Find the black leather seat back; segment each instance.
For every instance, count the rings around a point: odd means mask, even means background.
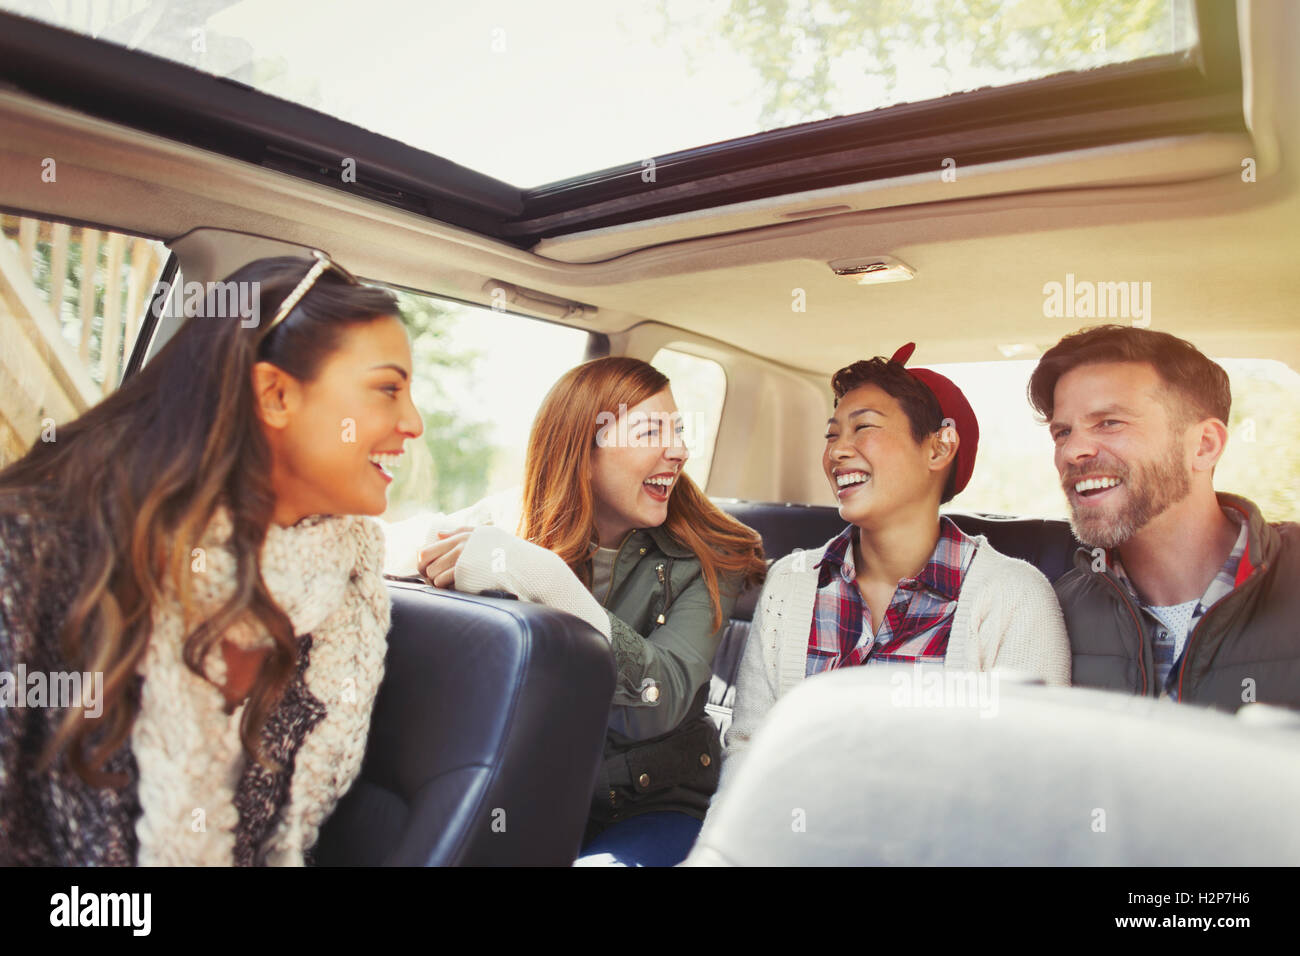
[[[1057,519],[1020,518],[954,512],[947,514],[966,534],[984,535],[995,549],[1006,555],[1024,560],[1036,566],[1053,582],[1069,568],[1073,553],[1079,546],[1066,521]],[[725,500],[715,500],[716,505],[761,534],[766,555],[772,561],[797,549],[817,549],[846,526],[835,507],[763,503]]]
[[[373,712],[365,762],[359,778],[322,829],[315,859],[321,865],[569,865],[579,850],[604,742],[616,675],[606,639],[578,619],[536,604],[440,591],[421,585],[390,584],[393,608],[385,675]]]
[[[845,527],[845,523],[834,507],[714,499],[715,503],[730,515],[756,531],[762,536],[765,555],[769,561],[774,561],[792,552],[797,548],[807,550],[819,547]]]
[[[1059,519],[1022,518],[977,514],[951,513],[949,517],[968,535],[983,535],[996,550],[1005,555],[1023,560],[1034,565],[1053,583],[1072,567],[1073,556],[1080,546],[1067,521]]]

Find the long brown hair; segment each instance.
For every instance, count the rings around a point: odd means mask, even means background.
[[[182,645],[185,665],[201,676],[204,657],[234,622],[254,618],[275,641],[250,693],[239,730],[245,751],[257,760],[259,732],[297,666],[297,646],[289,618],[273,599],[261,576],[260,555],[276,502],[270,480],[272,456],[256,408],[250,370],[257,361],[269,361],[301,381],[311,381],[351,325],[398,313],[396,298],[384,289],[352,284],[328,269],[285,319],[268,332],[269,320],[314,262],[305,258],[279,257],[253,261],[225,279],[227,289],[257,288],[258,323],[225,314],[225,305],[210,297],[201,313],[188,319],[153,361],[100,404],[58,430],[55,442],[37,442],[22,459],[0,472],[0,513],[28,512],[50,528],[74,529],[87,542],[82,576],[76,584],[58,636],[62,656],[75,670],[105,674],[102,716],[89,719],[82,708],[71,708],[41,758],[45,768],[65,749],[69,766],[88,783],[123,783],[101,772],[105,762],[125,742],[140,706],[134,678],[149,642],[152,606],[162,599],[170,576],[189,622],[190,556],[219,506],[228,507],[233,528],[229,545],[236,559],[235,593],[214,615],[198,622]],[[51,583],[38,581],[37,595]]]
[[[520,536],[558,554],[584,583],[590,585],[592,541],[596,540],[595,503],[590,479],[600,422],[617,413],[620,405],[631,408],[669,387],[669,379],[646,362],[628,357],[607,357],[587,362],[568,371],[548,392],[532,426],[526,456]],[[739,573],[743,586],[762,582],[766,569],[760,535],[715,506],[684,472],[670,495],[664,530],[699,559],[714,611],[713,628],[722,626],[719,575]]]

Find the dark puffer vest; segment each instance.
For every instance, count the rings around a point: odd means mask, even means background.
[[[1235,508],[1246,516],[1249,543],[1242,559],[1244,577],[1234,589],[1206,611],[1188,636],[1182,660],[1170,678],[1179,687],[1179,700],[1233,711],[1253,701],[1300,709],[1300,525],[1290,522],[1269,524],[1253,503],[1236,495],[1218,494],[1220,506]],[[1056,581],[1055,589],[1063,611],[1072,647],[1074,685],[1117,690],[1139,695],[1159,696],[1153,669],[1153,650],[1137,604],[1109,566],[1093,571],[1093,555],[1085,548],[1075,555],[1075,567]]]

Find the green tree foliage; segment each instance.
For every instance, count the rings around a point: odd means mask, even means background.
[[[1189,38],[1190,6],[1182,0],[822,0],[731,0],[712,30],[751,63],[759,79],[762,130],[871,109],[907,100],[907,70],[919,67],[944,73],[946,90],[953,92],[1171,52]],[[840,85],[853,74],[871,77],[880,96],[879,102],[854,102],[841,94]],[[861,90],[861,83],[842,84]]]
[[[450,512],[474,503],[485,493],[493,454],[488,424],[464,421],[459,415],[448,383],[474,371],[481,356],[476,352],[454,351],[450,344],[450,331],[456,316],[436,299],[399,291],[399,307],[411,338],[415,373],[412,395],[423,417],[425,432],[420,440],[408,446],[409,458],[399,469],[389,495],[390,509],[387,516],[393,521],[426,510]]]

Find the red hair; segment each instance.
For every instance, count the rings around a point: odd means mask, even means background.
[[[533,424],[527,448],[520,536],[558,554],[586,586],[590,584],[592,543],[596,538],[594,497],[590,480],[599,421],[617,413],[620,405],[631,408],[669,387],[669,379],[646,362],[628,357],[607,357],[586,362],[566,372],[547,394]],[[761,583],[766,571],[760,535],[713,504],[684,472],[670,495],[664,531],[698,558],[714,610],[714,630],[723,624],[718,582],[721,575],[740,573],[744,586]]]

